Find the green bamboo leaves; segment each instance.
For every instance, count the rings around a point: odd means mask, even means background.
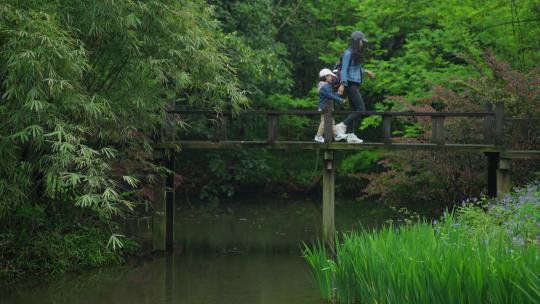
[[[132,205],[123,203],[118,187],[119,181],[132,188],[140,185],[139,180],[130,174],[119,174],[122,178],[113,178],[111,165],[137,147],[145,146],[162,121],[162,113],[177,96],[190,103],[222,109],[228,107],[238,111],[246,105],[247,100],[240,89],[229,58],[224,54],[219,25],[213,20],[212,10],[202,1],[150,1],[143,3],[136,1],[74,1],[41,3],[24,1],[11,1],[0,5],[1,16],[0,21],[0,118],[3,122],[0,132],[2,154],[6,156],[0,160],[0,178],[5,186],[0,188],[0,209],[13,210],[15,206],[28,200],[40,200],[57,199],[60,195],[79,206],[90,207],[99,212],[114,214],[123,206],[130,210]],[[24,184],[15,180],[24,176],[13,172],[18,166],[9,166],[23,161],[31,166]],[[44,183],[44,187],[31,187],[32,191],[20,191],[17,185],[35,185]],[[139,136],[125,136],[125,130],[137,132]]]
[[[38,234],[50,235],[59,220],[67,226],[72,222],[75,227],[95,227],[97,239],[109,232],[109,248],[113,250],[121,248],[122,237],[117,235],[118,227],[113,219],[131,212],[137,203],[148,197],[136,196],[142,188],[152,182],[152,175],[160,172],[151,161],[150,145],[164,120],[164,113],[175,101],[220,110],[227,108],[238,112],[248,104],[245,93],[241,90],[229,57],[224,51],[222,33],[210,7],[203,0],[97,1],[90,0],[40,1],[13,0],[0,2],[0,130],[0,239],[6,238],[7,249],[0,246],[0,275],[5,261],[17,263],[20,247],[32,248]],[[52,221],[37,228],[21,220],[25,210],[44,210],[38,216]],[[66,228],[75,235],[83,235],[89,231]],[[35,261],[26,262],[13,267],[23,269]],[[40,265],[40,254],[30,256]],[[106,247],[106,237],[99,243]],[[57,237],[59,243],[68,242]]]

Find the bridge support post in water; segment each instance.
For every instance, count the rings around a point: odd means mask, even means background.
[[[501,197],[505,194],[511,191],[510,172],[511,160],[506,158],[500,158],[498,163],[497,170],[497,197]]]
[[[324,153],[323,176],[323,221],[323,240],[330,248],[334,247],[335,228],[334,209],[334,197],[335,175],[333,160],[334,158],[334,152],[330,150],[325,150]],[[332,111],[333,109],[333,102],[328,100],[326,108],[323,112],[324,118],[324,142],[327,144],[332,142],[334,134]]]
[[[333,249],[334,243],[335,231],[335,227],[334,208],[335,210],[334,199],[335,173],[333,161],[334,155],[333,151],[325,151],[324,154],[323,181],[323,209],[322,213],[323,221],[323,241],[327,244]]]
[[[487,175],[487,188],[488,196],[491,197],[496,197],[497,195],[497,170],[499,159],[499,153],[491,152],[487,152],[489,153],[485,153],[488,162]]]
[[[511,188],[510,175],[511,160],[508,158],[501,158],[500,153],[496,152],[490,152],[486,154],[488,161],[488,174],[487,178],[488,186],[488,197],[500,197],[506,193],[510,192]]]
[[[164,150],[159,150],[154,152],[154,158],[157,164],[165,167],[172,172],[167,174],[166,176],[160,176],[157,180],[154,189],[154,211],[152,215],[152,227],[153,249],[155,251],[161,251],[170,250],[173,248],[174,238],[174,209],[175,193],[174,189],[175,169],[175,154],[173,150],[171,153],[166,154]]]
[[[500,197],[511,190],[510,173],[510,164],[511,160],[508,158],[501,158],[501,154],[498,152],[487,152],[485,154],[488,160],[488,174],[487,178],[488,188],[488,197]],[[502,146],[504,142],[504,104],[498,101],[495,105],[495,110],[493,113],[493,105],[489,103],[485,105],[485,112],[493,115],[486,115],[484,119],[484,143],[490,145]]]

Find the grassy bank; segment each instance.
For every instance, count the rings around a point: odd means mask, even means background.
[[[532,185],[498,201],[476,201],[465,204],[452,214],[447,214],[437,223],[424,222],[402,227],[388,226],[382,230],[341,235],[336,248],[336,260],[332,261],[322,245],[305,246],[305,257],[312,270],[324,298],[329,300],[334,292],[339,303],[540,303],[540,248],[538,244],[540,192],[538,186]]]

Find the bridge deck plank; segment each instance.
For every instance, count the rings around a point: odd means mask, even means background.
[[[173,149],[177,148],[184,149],[231,149],[258,148],[292,150],[315,150],[319,149],[340,150],[367,150],[374,149],[397,150],[449,150],[479,152],[504,152],[504,155],[510,158],[530,158],[536,156],[540,156],[540,151],[506,151],[504,147],[492,145],[478,144],[456,144],[448,143],[444,144],[424,143],[389,143],[368,142],[357,144],[350,144],[342,142],[334,142],[327,144],[323,144],[310,141],[276,141],[272,143],[265,141],[221,141],[217,142],[207,141],[191,141],[178,141],[161,143],[154,145],[154,148],[161,149]]]

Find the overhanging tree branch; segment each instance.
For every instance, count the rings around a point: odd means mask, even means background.
[[[303,2],[303,0],[299,0],[298,2],[291,12],[281,24],[278,28],[277,33],[277,34],[281,31],[284,26],[288,24],[291,19],[296,13],[301,6]]]
[[[518,21],[516,20],[508,21],[500,23],[486,27],[477,32],[473,37],[475,37],[483,32],[496,27],[510,24],[521,23],[536,22],[540,22],[540,18],[536,18],[534,19],[529,19]]]

